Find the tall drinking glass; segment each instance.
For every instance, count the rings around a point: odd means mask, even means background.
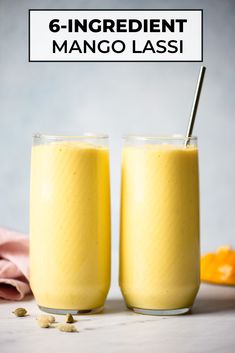
[[[38,305],[44,311],[55,313],[93,313],[101,310],[108,292],[110,284],[110,194],[108,137],[104,135],[86,135],[78,137],[35,135],[33,141],[31,164],[30,227],[30,284]]]
[[[122,156],[121,218],[120,251],[120,286],[125,300],[128,307],[139,313],[157,315],[174,315],[188,312],[192,306],[199,288],[199,261],[200,257],[199,240],[199,186],[197,137],[191,137],[188,146],[184,148],[184,136],[159,137],[127,136],[124,140]]]

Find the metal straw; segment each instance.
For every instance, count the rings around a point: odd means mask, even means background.
[[[206,67],[202,66],[201,66],[199,74],[193,103],[190,117],[187,129],[184,145],[186,148],[189,143],[190,139],[190,138],[192,135],[194,124],[198,107],[201,91],[204,77],[206,69]]]

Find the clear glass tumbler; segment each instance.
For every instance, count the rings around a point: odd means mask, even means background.
[[[191,137],[187,146],[183,146],[186,139],[182,136],[170,136],[164,137],[126,136],[124,140],[122,156],[121,214],[120,239],[120,269],[119,280],[122,293],[128,307],[139,313],[154,315],[169,315],[182,314],[188,312],[192,306],[199,288],[200,281],[199,210],[199,189],[197,137]]]
[[[76,314],[97,312],[102,309],[110,286],[110,190],[108,138],[106,135],[60,136],[34,135],[31,162],[30,221],[30,284],[37,303],[41,309],[47,312],[63,314],[68,313]]]

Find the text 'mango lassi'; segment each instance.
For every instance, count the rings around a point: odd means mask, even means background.
[[[64,313],[96,312],[102,308],[109,289],[110,281],[110,203],[109,168],[109,155],[106,136],[56,137],[36,135],[32,149],[31,172],[30,219],[30,284],[38,305],[45,311]]]
[[[169,137],[163,138],[155,138],[133,137],[129,136],[125,141],[122,156],[121,224],[120,259],[120,286],[127,305],[129,307],[140,313],[151,314],[178,314],[187,312],[192,306],[199,287],[199,193],[198,170],[198,151],[196,138],[191,138],[189,146],[184,147],[184,138]]]

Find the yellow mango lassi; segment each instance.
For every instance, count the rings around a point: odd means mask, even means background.
[[[196,145],[196,139],[192,139],[191,144],[186,149],[183,145],[183,139],[179,144],[170,139],[164,144],[161,139],[147,140],[140,144],[138,138],[127,139],[122,155],[121,223],[120,246],[120,286],[127,306],[140,313],[147,314],[179,314],[187,312],[191,308],[199,288],[199,261],[200,257],[199,242],[199,193],[198,170],[198,151]]]
[[[30,284],[38,305],[45,311],[60,313],[70,313],[96,312],[102,308],[110,286],[110,193],[109,170],[109,153],[106,145],[105,137],[55,138],[55,139],[45,136],[35,136],[36,142],[32,148],[31,167],[30,222]]]

